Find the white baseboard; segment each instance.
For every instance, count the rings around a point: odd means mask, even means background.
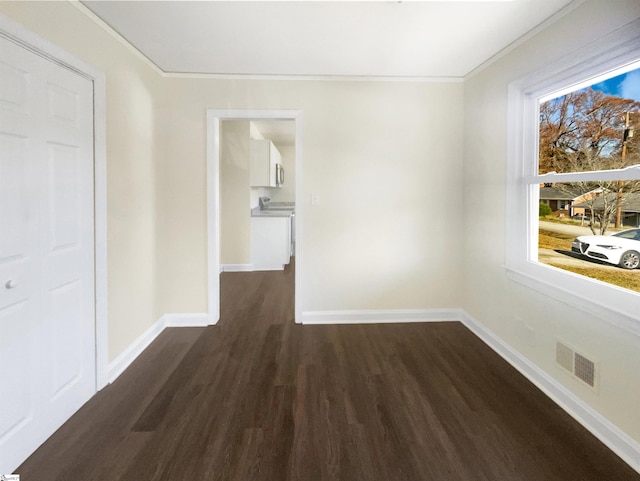
[[[461,322],[471,331],[547,395],[551,399],[608,447],[635,470],[640,473],[640,444],[629,436],[546,372],[510,346],[466,312],[461,310]]]
[[[420,322],[457,321],[461,319],[462,311],[459,309],[402,309],[398,310],[355,310],[333,311],[306,311],[302,313],[301,324],[353,324],[376,323],[397,323]]]
[[[251,272],[255,270],[252,264],[220,264],[220,272]]]
[[[109,383],[114,382],[126,369],[156,338],[166,327],[203,327],[209,325],[209,319],[207,314],[165,314],[162,316],[144,332],[124,351],[108,364],[108,379]]]
[[[204,327],[210,324],[209,319],[207,314],[195,313],[191,313],[179,314],[171,313],[169,314],[164,314],[161,318],[165,327]]]
[[[108,364],[108,377],[109,383],[114,382],[124,371],[155,339],[165,328],[163,317],[161,317],[145,331],[119,355],[112,361]]]

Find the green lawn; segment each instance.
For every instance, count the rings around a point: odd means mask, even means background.
[[[575,236],[567,234],[563,234],[541,229],[539,231],[539,248],[545,248],[555,250],[562,250],[571,251],[571,243]]]

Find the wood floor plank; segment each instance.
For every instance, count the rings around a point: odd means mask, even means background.
[[[244,481],[248,480],[307,481],[419,481],[640,481],[640,475],[631,469],[460,323],[315,326],[300,326],[293,323],[294,282],[292,265],[283,272],[229,273],[221,274],[221,319],[218,325],[205,328],[173,328],[165,330],[117,381],[96,395],[17,470],[24,480],[53,481]]]

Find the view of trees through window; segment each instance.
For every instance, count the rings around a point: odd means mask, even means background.
[[[540,180],[539,262],[544,263],[632,290],[640,291],[640,133],[637,129],[640,124],[640,68],[598,80],[591,85],[539,102],[539,146],[538,173]]]

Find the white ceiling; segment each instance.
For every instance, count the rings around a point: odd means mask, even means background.
[[[84,4],[166,73],[202,73],[229,76],[257,75],[261,76],[447,78],[463,77],[569,4],[581,0],[439,0],[395,2],[377,1],[174,1],[82,0]]]

